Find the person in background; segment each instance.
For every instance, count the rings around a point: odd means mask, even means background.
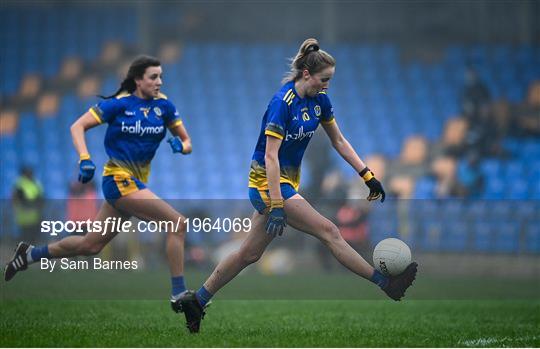
[[[43,212],[44,197],[43,190],[41,185],[34,176],[33,170],[28,166],[22,166],[19,177],[16,181],[12,195],[12,199],[15,216],[15,221],[22,239],[27,240],[34,239],[39,231]]]

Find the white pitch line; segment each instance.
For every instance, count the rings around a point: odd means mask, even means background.
[[[540,336],[527,336],[523,337],[515,337],[517,338],[510,337],[496,338],[490,337],[486,338],[482,338],[471,340],[460,341],[460,344],[467,347],[482,347],[492,345],[498,343],[510,342],[511,343],[517,341],[523,341],[534,340],[540,337]]]

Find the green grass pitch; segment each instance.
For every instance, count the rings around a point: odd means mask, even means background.
[[[201,334],[191,335],[185,329],[183,316],[172,312],[167,301],[168,279],[166,272],[106,273],[55,272],[49,275],[32,270],[18,276],[10,283],[1,283],[2,298],[1,302],[0,343],[2,347],[187,347],[467,347],[540,347],[540,302],[537,291],[540,285],[539,280],[512,280],[419,277],[403,302],[388,301],[374,286],[347,273],[276,276],[263,276],[248,272],[226,287],[215,300],[202,324]],[[187,272],[190,288],[197,288],[206,273]]]

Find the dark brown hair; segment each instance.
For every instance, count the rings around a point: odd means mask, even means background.
[[[114,94],[109,96],[104,96],[100,95],[98,96],[104,99],[108,99],[113,98],[123,92],[133,93],[136,89],[135,79],[141,79],[144,75],[147,68],[151,66],[161,66],[160,62],[157,58],[143,55],[136,58],[131,64],[128,70],[127,76],[125,78],[122,82],[118,90]]]

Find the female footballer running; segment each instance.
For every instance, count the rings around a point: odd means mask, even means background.
[[[106,200],[100,209],[95,220],[103,223],[114,218],[127,220],[131,215],[144,220],[181,222],[174,227],[169,226],[166,238],[166,252],[171,274],[172,290],[171,303],[174,311],[180,311],[178,297],[185,289],[183,274],[184,239],[186,231],[183,216],[146,187],[150,169],[150,163],[160,143],[165,136],[168,128],[174,137],[168,140],[174,153],[189,154],[192,150],[191,140],[174,105],[160,92],[162,84],[162,69],[159,60],[153,57],[141,56],[134,60],[130,66],[126,77],[117,92],[92,107],[71,126],[71,130],[74,146],[79,155],[79,181],[86,183],[93,178],[96,167],[92,161],[85,140],[85,131],[104,123],[108,124],[104,143],[109,160],[104,167],[102,186],[103,193]],[[92,231],[83,236],[70,236],[45,246],[35,247],[25,242],[19,242],[14,257],[5,267],[5,280],[10,281],[18,271],[25,270],[29,264],[37,262],[42,258],[58,258],[82,255],[95,255],[120,232],[116,230],[103,234],[99,231]]]

